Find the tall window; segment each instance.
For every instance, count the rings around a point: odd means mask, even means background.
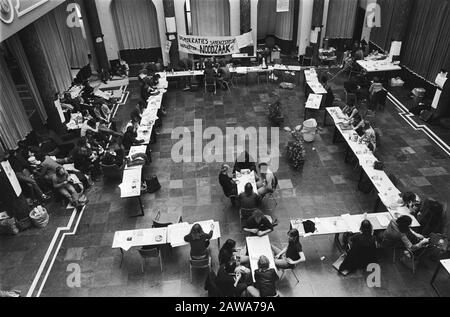
[[[185,15],[186,31],[186,35],[192,35],[192,26],[191,15],[191,11],[190,0],[186,0],[185,5]]]

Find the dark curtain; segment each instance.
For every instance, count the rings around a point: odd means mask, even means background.
[[[416,0],[412,9],[407,35],[402,48],[402,55],[401,60],[404,65],[428,80],[434,81],[439,69],[448,64],[449,56],[450,34],[450,24],[449,20],[450,12],[450,4],[448,0]]]
[[[386,51],[390,50],[391,43],[393,40],[398,41],[402,41],[409,21],[411,8],[413,4],[413,0],[378,0],[381,9],[380,20],[381,27],[374,27],[371,31],[370,40],[378,46]]]

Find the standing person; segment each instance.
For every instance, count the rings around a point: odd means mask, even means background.
[[[280,279],[275,269],[269,267],[270,265],[269,259],[265,255],[261,255],[258,261],[258,269],[254,273],[255,284],[247,287],[247,291],[251,297],[266,297],[270,296],[272,297],[277,295],[276,282]]]
[[[322,76],[321,79],[321,83],[323,87],[327,92],[326,96],[323,102],[324,107],[331,107],[333,103],[334,99],[334,96],[333,91],[331,87],[328,83],[328,79],[327,76]]]
[[[208,247],[209,247],[210,240],[213,236],[214,224],[211,224],[211,228],[209,233],[207,234],[203,231],[202,227],[197,223],[192,226],[190,233],[185,236],[184,239],[185,241],[190,243],[191,248],[190,255],[192,259],[198,260],[207,258],[209,255],[209,251]]]
[[[299,240],[299,233],[297,229],[291,229],[288,233],[288,246],[282,249],[280,249],[273,245],[271,245],[272,251],[274,254],[275,260],[275,264],[277,268],[286,269],[293,268],[297,264],[305,261],[305,257],[302,251],[302,246]]]
[[[378,97],[380,92],[384,89],[382,84],[380,80],[377,76],[375,76],[372,83],[369,88],[369,107],[368,111],[369,113],[373,113],[374,112],[378,102],[379,97]]]
[[[339,268],[339,272],[341,273],[345,271],[352,272],[356,271],[358,269],[365,269],[369,263],[377,263],[376,250],[376,240],[373,234],[373,228],[371,222],[368,220],[362,220],[360,228],[360,232],[353,235],[349,238],[349,250],[344,260]]]

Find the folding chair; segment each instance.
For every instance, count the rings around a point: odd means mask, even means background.
[[[192,269],[206,269],[206,268],[210,269],[211,267],[211,257],[209,254],[208,257],[204,259],[194,259],[190,257],[190,272],[191,284],[192,282]]]
[[[155,247],[150,248],[146,248],[144,247],[138,250],[142,260],[141,265],[142,273],[144,273],[144,269],[146,262],[147,259],[152,258],[159,258],[161,272],[163,271],[162,260],[161,252],[159,248],[155,246]]]

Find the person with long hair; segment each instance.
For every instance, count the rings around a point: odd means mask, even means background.
[[[444,217],[444,205],[441,203],[431,198],[426,198],[423,202],[417,209],[416,211],[412,213],[417,219],[420,224],[419,232],[423,235],[427,237],[432,233],[443,233],[445,224]]]
[[[228,239],[222,246],[219,252],[219,263],[220,265],[225,264],[231,261],[233,261],[242,265],[245,265],[249,263],[249,256],[240,254],[238,250],[236,248],[236,241],[232,239]]]
[[[244,188],[244,192],[243,192],[238,196],[238,200],[240,203],[240,207],[246,209],[256,209],[259,204],[261,200],[260,196],[256,193],[253,191],[253,187],[251,183],[247,183]]]
[[[248,294],[253,297],[261,297],[276,296],[277,294],[276,283],[279,279],[278,273],[274,268],[270,268],[270,264],[269,259],[265,256],[261,254],[257,264],[259,268],[255,270],[254,275],[255,282],[254,285],[248,286],[247,289]]]
[[[305,261],[305,257],[302,251],[302,246],[299,240],[299,233],[297,229],[291,229],[288,233],[288,244],[285,248],[281,249],[271,244],[272,251],[274,255],[275,259],[275,264],[277,268],[285,269],[292,268],[297,264]]]
[[[214,224],[211,224],[211,228],[208,234],[205,233],[199,223],[197,223],[192,226],[190,233],[185,236],[184,239],[185,241],[190,243],[191,249],[190,254],[192,259],[203,259],[209,257],[209,251],[208,249],[210,240],[213,236]]]
[[[360,228],[360,232],[353,235],[349,238],[348,245],[349,249],[345,258],[339,268],[340,273],[345,271],[352,272],[356,271],[358,269],[365,269],[369,263],[377,263],[376,250],[376,240],[373,234],[373,228],[371,222],[366,219],[361,222]]]

